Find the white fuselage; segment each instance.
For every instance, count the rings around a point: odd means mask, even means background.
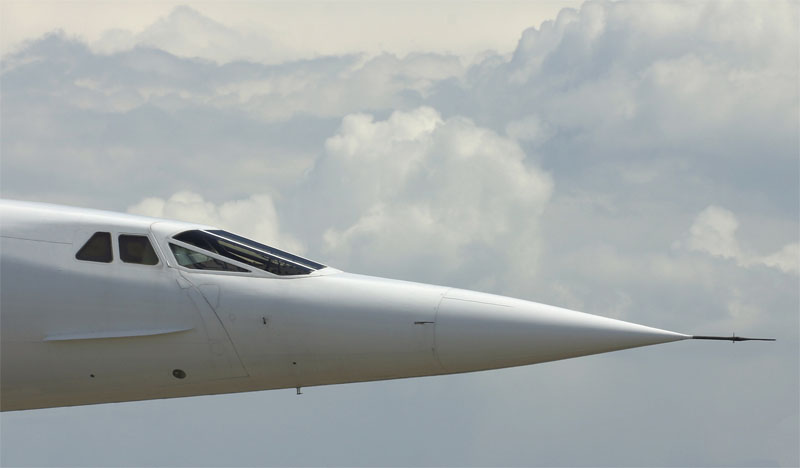
[[[91,210],[3,200],[0,204],[0,386],[0,409],[12,410],[296,387],[464,372],[523,365],[684,339],[689,336],[520,300],[458,289],[349,274],[326,266],[302,275],[281,276],[229,260],[246,271],[208,271],[182,267],[169,247],[177,233],[214,227]],[[147,236],[158,258],[153,265],[121,262],[119,236]],[[76,252],[97,232],[110,232],[114,258],[109,263],[77,260]]]

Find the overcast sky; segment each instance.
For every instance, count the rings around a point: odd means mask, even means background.
[[[0,4],[0,193],[5,198],[44,201],[182,219],[218,225],[349,271],[474,289],[538,301],[690,334],[731,334],[777,337],[777,343],[683,342],[521,368],[452,376],[310,388],[297,397],[292,390],[4,413],[0,417],[0,463],[4,466],[310,466],[800,466],[800,287],[799,10],[797,2],[195,2],[4,2]]]

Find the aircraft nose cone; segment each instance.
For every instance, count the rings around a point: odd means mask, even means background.
[[[449,290],[439,305],[436,321],[435,346],[437,356],[443,368],[448,372],[461,372],[531,364],[687,339],[691,336],[659,329],[522,300],[463,290]]]

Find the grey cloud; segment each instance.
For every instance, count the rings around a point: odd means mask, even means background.
[[[123,192],[156,193],[166,197],[176,190],[191,189],[200,183],[206,195],[220,201],[250,193],[271,192],[274,196],[307,169],[326,138],[332,134],[342,114],[360,109],[412,108],[436,79],[461,72],[458,58],[415,53],[401,60],[388,55],[367,59],[359,57],[331,57],[273,65],[239,61],[219,65],[209,61],[178,57],[157,49],[140,47],[108,55],[94,54],[82,43],[57,33],[30,43],[25,49],[3,58],[2,79],[4,134],[3,142],[3,190],[6,196],[26,197],[26,187],[46,185],[50,196],[75,198],[77,181],[84,203],[92,199],[91,191],[107,192],[106,201],[115,200],[119,209],[138,200],[124,197]],[[220,182],[219,173],[213,169],[221,156],[226,161],[228,174],[240,174],[235,185]],[[45,164],[51,169],[46,175],[40,170]],[[117,176],[123,174],[139,174],[133,178]]]
[[[667,160],[686,166],[685,178],[703,176],[702,184],[734,184],[750,197],[759,191],[788,213],[798,212],[797,198],[785,194],[796,189],[797,157],[797,23],[790,4],[778,2],[765,9],[760,4],[587,2],[580,11],[563,10],[556,20],[525,31],[510,62],[490,60],[469,70],[464,84],[444,82],[428,101],[446,116],[452,113],[474,116],[478,124],[498,130],[534,114],[551,133],[546,141],[525,145],[566,184],[619,184],[618,176],[595,170],[599,163],[628,166],[632,161]],[[766,178],[779,183],[765,188],[756,181]],[[677,191],[696,193],[700,186]],[[731,199],[730,205],[742,202]]]
[[[555,20],[525,31],[512,58],[489,53],[471,66],[458,57],[430,54],[328,57],[267,65],[254,61],[210,61],[184,57],[150,46],[99,54],[62,34],[45,37],[2,59],[1,182],[2,195],[123,210],[151,197],[149,209],[168,215],[168,205],[245,231],[271,242],[296,242],[313,258],[350,270],[479,289],[526,298],[689,333],[773,335],[780,340],[771,347],[687,343],[497,373],[320,389],[301,404],[280,392],[77,410],[39,414],[61,421],[48,436],[41,427],[3,433],[3,464],[53,462],[34,440],[56,444],[70,431],[72,415],[89,414],[111,424],[144,407],[142,428],[162,424],[161,410],[190,415],[202,444],[188,436],[177,445],[201,448],[178,455],[170,442],[138,433],[139,444],[108,440],[96,425],[92,436],[125,452],[132,464],[313,464],[374,465],[390,460],[409,465],[798,465],[798,295],[795,250],[798,228],[798,76],[796,7],[790,3],[718,3],[589,2],[579,10],[566,10]],[[739,229],[697,215],[711,205],[730,209]],[[221,431],[244,421],[260,435],[243,441]],[[226,216],[232,201],[243,203],[258,217],[248,228],[246,216]],[[297,439],[319,446],[318,455],[297,448]],[[147,458],[139,446],[155,447],[163,457]],[[17,429],[24,418],[2,417]],[[264,439],[287,450],[266,450]],[[275,418],[254,416],[256,406]],[[320,413],[337,428],[318,423]],[[399,422],[390,431],[382,417]]]
[[[84,192],[87,200],[99,190],[120,209],[140,197],[126,198],[124,193],[170,193],[202,184],[209,196],[227,196],[277,190],[286,184],[285,180],[304,172],[318,148],[318,144],[336,128],[337,122],[311,116],[295,117],[269,125],[236,106],[223,109],[205,103],[213,86],[202,79],[221,73],[216,65],[176,57],[157,50],[139,49],[108,57],[94,55],[84,46],[57,35],[32,44],[29,51],[8,59],[0,84],[3,94],[3,189],[6,194],[23,194],[29,186],[47,186],[50,194]],[[222,68],[244,77],[263,72],[264,67],[256,64],[229,64]],[[225,158],[228,176],[242,175],[234,185],[224,183],[215,167],[221,157]],[[327,64],[323,61],[309,66],[324,70]]]

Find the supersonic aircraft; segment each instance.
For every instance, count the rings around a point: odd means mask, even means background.
[[[0,407],[3,411],[288,388],[365,381],[458,373],[525,365],[693,338],[742,341],[748,338],[692,336],[507,297],[445,287],[350,274],[211,226],[54,205],[0,200]]]

